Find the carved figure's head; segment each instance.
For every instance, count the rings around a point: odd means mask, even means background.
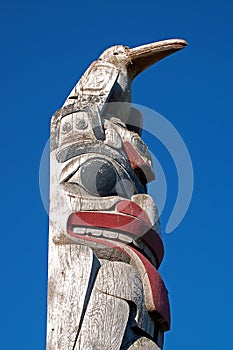
[[[131,84],[133,79],[145,69],[174,52],[183,48],[186,44],[185,40],[175,39],[162,41],[130,49],[122,45],[113,46],[103,52],[97,61],[92,63],[71,92],[62,108],[54,114],[51,124],[50,189],[50,240],[57,244],[78,244],[87,245],[93,248],[98,257],[105,259],[108,253],[108,259],[132,262],[140,272],[145,294],[147,309],[156,320],[156,337],[159,337],[159,331],[169,330],[170,314],[166,288],[156,270],[162,261],[164,251],[160,233],[158,212],[154,201],[146,192],[146,184],[155,179],[150,153],[141,136],[143,118],[140,112],[131,106]]]
[[[124,68],[126,67],[131,78],[133,80],[136,76],[147,68],[173,53],[184,48],[187,44],[186,40],[176,39],[169,40],[165,40],[132,48],[126,46],[120,45],[113,46],[104,51],[100,56],[99,60],[114,64],[117,68]]]
[[[154,179],[154,174],[150,154],[147,147],[141,139],[142,117],[140,112],[131,107],[131,82],[140,73],[148,67],[174,52],[183,48],[186,44],[185,40],[176,39],[162,41],[130,49],[122,45],[114,46],[104,51],[96,61],[89,67],[70,94],[64,106],[54,114],[51,125],[51,195],[50,218],[59,228],[55,232],[70,237],[76,242],[92,242],[102,244],[111,244],[111,242],[136,244],[142,250],[146,243],[147,249],[146,255],[156,260],[155,265],[160,264],[163,254],[163,246],[158,234],[159,230],[158,215],[156,207],[151,197],[146,194],[146,184]]]

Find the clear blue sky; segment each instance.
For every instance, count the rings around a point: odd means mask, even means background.
[[[70,89],[88,66],[107,47],[116,44],[124,44],[130,47],[167,38],[180,37],[188,41],[189,45],[185,50],[170,57],[151,68],[138,77],[134,84],[133,97],[134,102],[151,108],[159,112],[173,124],[182,136],[189,150],[194,168],[195,184],[192,202],[188,212],[180,226],[171,234],[163,234],[166,254],[160,271],[169,290],[172,314],[172,329],[165,337],[165,350],[193,350],[198,348],[207,350],[232,349],[233,280],[232,235],[232,192],[233,166],[232,157],[233,141],[232,102],[233,80],[232,73],[233,51],[233,4],[229,1],[146,1],[51,1],[20,1],[2,0],[0,4],[1,52],[1,147],[2,169],[1,210],[2,218],[0,266],[1,270],[0,300],[1,304],[0,347],[4,350],[45,350],[48,218],[41,201],[38,182],[39,165],[42,152],[49,135],[49,123],[53,112],[61,106]],[[177,188],[177,176],[173,162],[163,146],[158,144],[155,151],[165,171],[168,183],[168,195],[162,221],[165,225],[174,204]]]

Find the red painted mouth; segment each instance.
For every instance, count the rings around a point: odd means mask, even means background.
[[[67,231],[69,235],[88,244],[98,244],[102,246],[114,248],[123,251],[132,258],[142,275],[142,279],[147,289],[147,297],[146,306],[149,312],[151,312],[161,325],[163,331],[170,329],[170,310],[167,290],[157,270],[163,258],[164,252],[163,244],[161,238],[152,226],[147,214],[135,203],[128,200],[124,200],[117,203],[115,207],[116,212],[86,211],[82,211],[70,214],[67,223]],[[128,244],[124,241],[124,237],[131,238],[133,242],[139,240],[144,243],[149,247],[157,262],[157,268],[149,261],[147,256],[143,252]],[[106,236],[95,236],[98,231],[104,230]],[[116,238],[118,232],[122,237]],[[114,237],[114,231],[116,234]]]
[[[135,241],[139,239],[149,247],[156,259],[159,266],[164,256],[164,250],[162,241],[158,234],[152,226],[147,216],[141,208],[134,203],[129,201],[123,201],[116,204],[116,209],[120,213],[93,211],[82,211],[70,214],[67,223],[67,231],[70,236],[86,240],[104,243],[104,239],[112,240],[117,242],[121,242],[127,245],[127,239],[122,240],[118,237],[112,238],[111,236],[108,238],[108,231],[119,233],[124,236],[129,238],[128,242],[131,240]],[[106,236],[96,237],[91,235],[91,229],[88,233],[88,236],[84,235],[78,233],[78,228],[102,229],[106,231]]]

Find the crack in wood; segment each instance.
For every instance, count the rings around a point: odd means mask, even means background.
[[[85,314],[87,309],[88,303],[90,299],[94,284],[96,279],[101,265],[99,263],[98,259],[97,259],[94,254],[92,270],[90,277],[86,294],[83,305],[82,313],[81,314],[80,321],[76,336],[72,350],[75,350],[75,348],[77,341],[81,328]],[[93,268],[95,264],[98,265],[98,270],[96,270]]]

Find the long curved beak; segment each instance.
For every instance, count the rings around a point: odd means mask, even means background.
[[[180,39],[168,39],[170,40],[165,40],[129,49],[128,48],[128,53],[131,65],[132,73],[132,78],[133,80],[136,76],[147,68],[173,53],[184,48],[187,44],[186,40]]]

